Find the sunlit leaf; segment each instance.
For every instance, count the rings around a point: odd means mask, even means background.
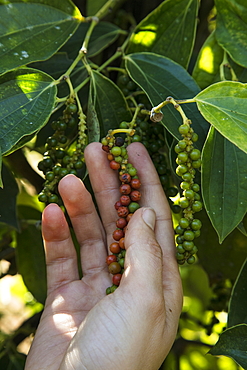
[[[211,129],[203,150],[202,177],[202,188],[205,207],[212,223],[218,234],[220,242],[224,240],[226,236],[232,232],[242,220],[247,210],[247,169],[246,164],[247,158],[247,154],[226,139],[211,126]]]
[[[235,62],[243,66],[247,67],[247,42],[246,37],[242,36],[246,34],[247,24],[247,5],[245,1],[241,0],[215,0],[217,11],[216,36],[218,43],[222,46]]]
[[[158,105],[165,100],[169,95],[176,99],[189,99],[194,97],[200,90],[198,86],[190,75],[186,71],[183,67],[167,58],[151,53],[136,53],[125,56],[126,67],[131,77],[145,92],[154,106]],[[194,130],[199,136],[198,146],[202,148],[209,125],[203,118],[199,112],[195,104],[184,104],[183,108],[188,118],[192,120]],[[178,127],[181,125],[182,121],[181,117],[171,104],[169,104],[162,109],[164,117],[162,121],[165,126],[174,137],[179,140],[180,136],[178,132]]]
[[[19,226],[17,218],[16,209],[16,199],[19,191],[18,186],[11,172],[7,168],[4,164],[2,170],[2,175],[3,187],[0,191],[0,222],[5,223],[19,230]]]
[[[122,32],[122,30],[115,25],[107,22],[99,22],[94,29],[90,38],[88,47],[87,56],[90,57],[94,56],[98,54],[108,46],[113,43]],[[81,47],[85,37],[87,31],[90,25],[89,23],[81,23],[74,35],[70,39],[61,49],[60,51],[65,51],[70,59],[75,59]]]
[[[20,139],[37,131],[47,122],[55,103],[56,93],[57,90],[52,78],[44,73],[33,69],[25,68],[7,73],[0,77],[0,146],[3,154],[9,151]]]
[[[246,323],[247,323],[247,296],[246,292],[247,288],[247,260],[246,260],[241,269],[237,278],[234,286],[232,291],[231,298],[229,303],[228,320],[228,327],[231,327],[239,324]]]
[[[196,63],[194,67],[192,75],[200,87],[203,89],[213,83],[220,81],[219,67],[223,59],[224,51],[219,45],[215,37],[215,32],[212,32],[206,40],[201,49],[198,55]]]
[[[47,0],[23,1],[25,0],[15,0],[10,3],[5,4],[0,4],[0,12],[1,16],[0,25],[0,57],[1,61],[0,68],[0,74],[7,71],[34,61],[47,59],[57,51],[73,34],[83,19],[79,11],[70,0],[55,0],[51,2]]]
[[[247,130],[247,107],[246,103],[247,93],[247,85],[237,82],[225,81],[223,82],[215,83],[198,94],[195,98],[195,100],[201,113],[207,121],[211,123],[218,131],[230,141],[232,142],[242,150],[247,152],[247,142],[246,138]]]
[[[103,135],[107,134],[108,130],[118,127],[122,121],[131,121],[131,115],[129,110],[125,99],[123,94],[119,88],[110,80],[99,73],[93,70],[91,77],[92,104],[94,105],[101,128],[101,134]]]
[[[220,336],[218,341],[215,346],[210,349],[209,353],[213,355],[220,356],[224,355],[232,358],[241,366],[245,369],[247,368],[247,357],[246,353],[247,343],[247,327],[246,323],[241,325],[238,325],[225,330]]]
[[[127,51],[129,53],[144,52],[153,52],[167,57],[187,68],[193,48],[197,23],[198,1],[196,0],[166,0],[138,24],[130,40],[129,47]]]

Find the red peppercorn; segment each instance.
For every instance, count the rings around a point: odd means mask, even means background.
[[[130,194],[131,190],[131,188],[129,184],[122,184],[120,187],[120,193],[122,194],[126,194],[124,195],[129,194]]]
[[[112,242],[114,243],[111,243],[110,248],[109,248],[112,253],[116,253],[116,254],[120,253],[121,249],[119,245],[120,244],[116,242]]]
[[[119,286],[122,276],[122,274],[115,274],[114,276],[113,274],[112,280],[113,284],[117,286]]]
[[[130,193],[130,197],[132,201],[137,202],[141,199],[141,193],[137,190],[135,190]]]
[[[114,240],[118,241],[119,240],[124,236],[124,233],[122,229],[116,229],[113,233],[112,235]]]
[[[105,145],[102,145],[102,148],[105,152],[109,152],[110,148],[109,150],[109,146]]]
[[[122,207],[119,207],[117,211],[118,215],[118,216],[122,218],[123,217],[127,217],[127,216],[129,212],[128,208],[124,206],[120,206]]]
[[[116,222],[117,229],[118,228],[123,229],[127,224],[127,220],[124,218],[119,218]]]
[[[141,185],[141,183],[139,179],[132,179],[131,182],[131,187],[135,189],[139,189]]]
[[[129,213],[127,217],[126,216],[126,220],[128,223],[133,215],[133,213]]]
[[[113,160],[110,162],[110,168],[114,170],[118,170],[120,168],[120,164]]]
[[[107,265],[109,265],[113,262],[117,262],[117,256],[113,255],[109,255],[106,257],[106,261]]]
[[[124,237],[119,240],[119,245],[121,249],[125,249],[125,243],[124,242],[125,238]]]
[[[115,209],[118,210],[120,206],[121,208],[122,205],[123,204],[119,201],[118,200],[115,204]]]
[[[112,262],[108,267],[109,272],[114,275],[120,273],[121,269],[122,269],[119,263],[117,262]]]
[[[130,183],[131,179],[131,176],[127,173],[125,173],[120,176],[120,181],[124,183]]]
[[[131,200],[129,196],[127,195],[122,195],[120,198],[120,203],[121,201],[122,205],[127,206],[130,204]]]

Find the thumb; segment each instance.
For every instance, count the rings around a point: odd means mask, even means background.
[[[133,286],[133,282],[134,282],[145,287],[151,284],[155,287],[162,286],[162,251],[160,246],[155,237],[155,233],[154,233],[156,217],[155,211],[151,208],[141,208],[134,213],[128,225],[125,237],[126,254],[125,263],[125,284],[129,284]]]

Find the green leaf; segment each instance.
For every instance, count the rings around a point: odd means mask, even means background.
[[[48,59],[52,55],[71,37],[79,25],[83,18],[79,11],[70,0],[56,0],[52,1],[46,0],[12,0],[11,3],[5,3],[0,4],[0,12],[1,16],[0,25],[0,57],[1,61],[0,68],[0,74],[15,68],[29,63],[35,61]]]
[[[39,223],[40,225],[41,213],[36,210],[26,206],[19,206],[19,212],[22,219],[22,231],[17,236],[17,247],[16,247],[18,271],[22,276],[25,284],[28,289],[39,302],[44,303],[46,298],[46,272],[45,257],[42,238]]]
[[[92,85],[90,85],[90,89],[88,103],[87,123],[88,129],[88,139],[89,143],[94,142],[98,142],[100,139],[100,126],[96,111],[92,101]]]
[[[0,148],[0,188],[3,188],[2,173],[2,159],[1,146]]]
[[[215,36],[215,32],[213,31],[206,40],[201,49],[198,55],[195,66],[193,70],[192,76],[197,82],[201,89],[203,89],[212,84],[216,82],[220,81],[219,67],[223,59],[224,51],[219,45]]]
[[[224,355],[229,357],[233,359],[241,366],[245,369],[247,368],[247,355],[246,351],[247,345],[247,327],[247,324],[238,325],[231,328],[227,329],[221,334],[219,339],[215,346],[209,350],[210,355],[220,356]]]
[[[247,176],[247,169],[246,164],[247,158],[247,154],[226,139],[212,127],[211,128],[203,150],[202,175],[202,190],[205,207],[213,226],[217,232],[221,243],[225,238],[229,234],[235,229],[242,220],[246,212],[247,206],[247,184],[246,180]]]
[[[210,86],[201,92],[194,98],[197,104],[199,110],[206,120],[212,124],[218,131],[230,141],[247,153],[247,142],[246,138],[247,128],[247,107],[246,103],[247,93],[247,85],[238,82],[224,81],[225,82],[220,82]]]
[[[145,92],[149,98],[153,106],[155,106],[164,101],[169,95],[176,99],[189,99],[199,92],[199,88],[191,76],[186,71],[183,67],[167,58],[151,53],[137,53],[125,56],[126,68],[131,77]],[[203,146],[209,126],[208,124],[199,113],[196,105],[192,103],[193,104],[184,104],[182,108],[183,108],[186,114],[193,122],[193,129],[199,136],[198,146],[201,148]],[[180,139],[180,134],[178,133],[178,129],[182,122],[181,116],[179,114],[170,103],[162,109],[163,115],[164,113],[163,123],[169,132],[178,140]]]
[[[215,0],[215,3],[217,10],[216,37],[218,42],[223,48],[231,57],[235,62],[247,68],[247,38],[242,36],[246,34],[247,26],[247,5],[245,1],[241,0]]]
[[[22,138],[38,131],[47,121],[55,104],[56,92],[57,90],[52,78],[44,73],[30,68],[26,68],[9,72],[0,77],[0,146],[2,150],[2,154],[9,152],[12,147]]]
[[[19,229],[19,226],[17,218],[16,209],[16,199],[19,191],[18,186],[12,174],[4,164],[2,170],[3,187],[0,191],[0,222],[8,224],[17,229]]]
[[[247,286],[247,259],[243,265],[235,282],[231,295],[228,312],[228,328],[239,324],[246,323],[247,325],[247,296],[246,292]]]
[[[194,43],[197,23],[198,1],[196,0],[166,0],[138,24],[130,40],[129,47],[127,51],[129,53],[144,52],[153,52],[167,57],[182,65],[185,68],[187,68],[191,55]]]
[[[94,16],[101,8],[107,1],[108,0],[87,0],[87,16]]]
[[[94,56],[98,54],[107,47],[114,42],[117,38],[122,32],[120,28],[115,25],[108,22],[99,22],[94,29],[90,38],[88,48],[87,56],[90,57]],[[90,25],[89,23],[82,23],[79,27],[75,33],[66,44],[62,47],[60,51],[65,51],[70,59],[75,59],[81,47],[87,31]]]
[[[198,249],[198,255],[200,263],[207,273],[209,279],[210,285],[214,284],[218,284],[220,280],[230,279],[232,282],[236,279],[243,263],[247,256],[247,251],[246,247],[247,239],[238,229],[234,229],[225,239],[220,245],[219,242],[219,238],[205,210],[204,210],[197,214],[202,223],[201,234],[196,241],[196,245]],[[220,311],[226,308],[221,306]]]
[[[122,121],[131,121],[131,115],[126,102],[124,96],[121,91],[113,82],[96,71],[92,71],[91,78],[91,83],[92,103],[95,108],[97,115],[101,128],[101,135],[106,135],[109,129],[117,128]]]

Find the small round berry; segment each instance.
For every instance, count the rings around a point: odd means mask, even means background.
[[[109,255],[106,257],[106,261],[107,265],[109,265],[114,262],[117,262],[117,256],[113,255]]]
[[[83,166],[83,162],[80,160],[79,160],[75,162],[74,165],[75,169],[81,169]]]
[[[191,251],[193,249],[194,245],[193,241],[184,241],[182,245],[184,249],[184,250],[189,251]]]
[[[68,173],[69,172],[67,168],[63,168],[61,167],[59,171],[59,176],[62,177],[66,176]]]
[[[183,235],[185,240],[190,241],[194,240],[194,232],[190,230],[186,230]]]
[[[108,267],[109,272],[114,275],[120,273],[121,269],[121,267],[119,263],[117,262],[112,262]]]
[[[120,181],[123,183],[130,183],[131,181],[131,176],[127,173],[125,173],[120,176]]]
[[[45,202],[43,203],[47,202],[48,198],[46,194],[41,192],[38,197],[38,200],[41,202]]]
[[[108,153],[110,150],[109,146],[107,145],[102,145],[102,149],[106,152]]]
[[[121,249],[119,245],[119,243],[115,242],[114,242],[110,244],[110,248],[109,248],[112,253],[116,254],[120,253]]]
[[[183,125],[179,126],[179,133],[182,135],[186,135],[188,134],[190,129],[189,125],[185,124],[181,124]]]
[[[123,206],[128,206],[131,202],[131,198],[127,195],[123,195],[120,197],[120,201]]]
[[[113,274],[112,280],[113,284],[117,286],[119,286],[122,276],[122,274],[115,274],[114,276]]]
[[[107,155],[107,159],[110,161],[113,161],[114,160],[114,156],[110,153]]]
[[[124,129],[128,129],[129,125],[128,127],[128,123],[123,121],[123,122],[120,123],[119,128]]]
[[[110,162],[110,168],[114,170],[118,170],[120,168],[120,164],[113,160]]]
[[[117,288],[117,286],[115,285],[113,285],[109,288],[111,289],[111,293],[114,293]]]
[[[126,225],[127,227],[127,223],[128,223],[126,219],[127,218],[119,218],[116,222],[117,229],[118,228],[123,229]]]
[[[121,249],[125,249],[125,238],[124,237],[120,239],[119,242],[119,246]]]
[[[124,268],[124,266],[125,258],[121,258],[121,260],[120,258],[118,262],[122,268]]]
[[[135,190],[130,193],[130,197],[133,202],[138,202],[141,198],[141,193],[137,190]]]
[[[176,252],[176,256],[177,260],[183,260],[184,258],[184,254],[182,254],[178,252],[177,254]]]
[[[110,151],[111,153],[114,157],[117,156],[121,155],[121,148],[118,146],[114,146]]]
[[[123,160],[122,156],[116,156],[115,159],[116,162],[120,164],[121,164]]]
[[[190,183],[185,181],[183,181],[183,183],[182,181],[180,185],[181,189],[186,190],[190,188]]]
[[[54,172],[53,171],[47,171],[45,175],[47,181],[48,179],[49,183],[51,181],[55,178]]]
[[[178,189],[175,187],[169,187],[166,192],[167,196],[170,197],[175,197],[178,193]]]
[[[119,201],[117,201],[114,206],[117,211],[122,205],[123,204]]]
[[[192,206],[192,210],[193,212],[197,212],[201,211],[201,210],[203,206],[202,202],[198,201],[195,201]]]
[[[53,160],[49,157],[44,157],[42,162],[44,167],[47,168],[48,168],[52,167],[53,163]]]
[[[180,163],[186,163],[188,160],[188,154],[185,152],[180,152],[177,157]]]
[[[55,153],[56,158],[59,159],[63,159],[63,157],[64,157],[66,153],[63,149],[59,148],[61,149],[57,149]]]
[[[192,161],[192,167],[198,169],[201,167],[202,163],[201,159],[196,160]]]
[[[193,255],[187,259],[187,263],[189,264],[193,264],[195,262],[195,258]]]
[[[186,165],[182,164],[180,165],[176,168],[176,171],[177,175],[181,176],[185,174],[186,172],[187,174],[188,168]]]
[[[129,168],[128,172],[132,178],[134,176],[137,174],[137,171],[135,167],[131,167],[132,168]]]
[[[192,190],[195,192],[199,192],[200,190],[200,186],[196,183],[195,182],[192,186]]]
[[[130,184],[133,189],[139,189],[141,187],[141,183],[139,179],[132,179]]]
[[[120,218],[124,217],[128,217],[127,216],[129,212],[129,209],[127,207],[123,206],[119,207],[117,211],[118,215]]]
[[[120,137],[116,137],[115,141],[115,145],[119,147],[122,147],[124,144],[124,140],[125,142],[124,138]]]
[[[140,209],[140,205],[139,204],[135,202],[131,202],[128,207],[130,213],[134,213],[139,207]]]
[[[200,150],[196,149],[193,149],[190,153],[189,155],[192,160],[194,161],[200,159],[201,155],[201,154]]]
[[[179,214],[181,211],[181,207],[179,205],[175,204],[174,206],[173,204],[171,208],[173,213],[175,214]]]
[[[194,230],[200,230],[202,226],[202,222],[198,219],[194,219],[191,224],[191,228]]]
[[[112,236],[114,240],[119,241],[124,235],[124,233],[122,229],[117,229],[113,232]]]
[[[183,235],[184,231],[184,228],[179,225],[177,227],[176,225],[175,232],[176,234]]]
[[[178,244],[182,244],[184,240],[183,236],[177,236],[176,239],[176,243]]]
[[[48,199],[49,203],[58,203],[59,200],[57,195],[55,194],[51,194]]]
[[[128,184],[122,184],[120,187],[120,193],[126,195],[130,194],[131,192],[131,186]]]
[[[179,204],[181,208],[188,208],[189,206],[189,200],[187,198],[183,197],[181,199],[180,197]]]
[[[187,142],[184,140],[180,140],[177,145],[178,145],[180,149],[184,150],[187,146]]]
[[[186,172],[182,175],[182,179],[187,182],[191,181],[192,179],[192,174],[190,172]]]
[[[111,287],[108,287],[106,290],[106,295],[108,295],[112,293],[111,291]]]
[[[177,251],[178,253],[183,254],[185,251],[185,249],[184,249],[182,244],[178,244],[180,245],[177,245]]]
[[[185,197],[185,198],[189,199],[193,199],[195,195],[194,191],[190,189],[188,189],[184,191],[183,194]]]
[[[181,218],[179,221],[179,226],[180,224],[181,228],[185,229],[189,227],[190,223],[190,221],[186,218]]]
[[[198,141],[198,134],[194,133],[193,133],[191,137],[191,140],[194,142]]]

